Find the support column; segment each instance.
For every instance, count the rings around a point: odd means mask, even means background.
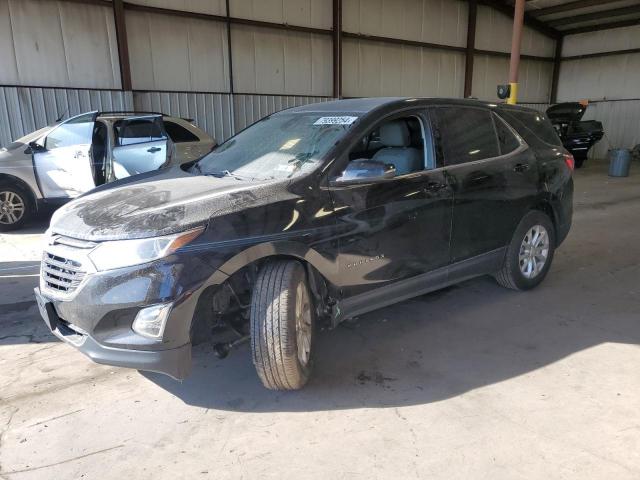
[[[126,27],[124,15],[124,9],[123,0],[113,0],[113,11],[115,28],[119,59],[119,63],[121,80],[121,89],[125,91],[131,91],[132,87],[130,63]]]
[[[510,93],[507,103],[512,104],[517,104],[518,82],[518,72],[520,60],[520,53],[525,7],[525,0],[516,0],[515,4],[511,51],[509,75]]]
[[[474,63],[475,40],[476,34],[477,10],[477,0],[468,0],[468,14],[467,37],[465,60],[464,98],[469,98],[472,94],[473,71]]]
[[[552,79],[551,91],[550,96],[550,103],[557,103],[557,94],[559,78],[559,74],[561,65],[561,59],[563,43],[563,36],[559,36],[556,41],[553,70]]]
[[[234,95],[233,69],[232,53],[231,36],[231,26],[230,5],[230,1],[226,0],[226,17],[227,39],[228,65],[229,67],[229,90],[230,94]]]
[[[333,94],[334,98],[342,98],[342,17],[342,0],[333,0],[333,31],[332,35],[333,49]]]

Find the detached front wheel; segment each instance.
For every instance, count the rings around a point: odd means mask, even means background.
[[[260,271],[252,294],[251,313],[251,345],[253,362],[259,377],[265,387],[274,390],[296,390],[302,388],[309,379],[312,368],[312,351],[314,336],[314,312],[312,300],[308,289],[305,269],[299,262],[291,260],[268,261]]]

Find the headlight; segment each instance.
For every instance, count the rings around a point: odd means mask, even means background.
[[[168,256],[195,239],[204,231],[204,227],[178,234],[160,237],[130,240],[110,241],[102,243],[88,255],[98,271],[109,270],[146,263]]]

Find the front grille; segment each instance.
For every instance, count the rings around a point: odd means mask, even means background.
[[[44,253],[42,262],[41,271],[42,280],[45,287],[50,290],[62,294],[69,294],[75,291],[81,283],[87,272],[83,266],[81,261],[87,261],[86,253],[98,244],[95,243],[57,235],[52,237],[49,246]]]
[[[46,286],[50,289],[64,293],[71,293],[79,286],[86,273],[83,269],[81,263],[77,261],[64,258],[45,251],[42,266],[42,275]]]

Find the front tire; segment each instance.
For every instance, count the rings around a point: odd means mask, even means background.
[[[27,192],[11,183],[5,182],[0,182],[0,232],[3,232],[20,229],[31,219],[33,212],[33,203],[31,197]]]
[[[547,274],[553,259],[556,242],[555,230],[551,221],[547,215],[540,211],[530,211],[523,218],[517,228],[508,247],[502,267],[496,276],[497,282],[503,287],[516,290],[528,290],[540,284]]]
[[[290,260],[268,261],[260,271],[252,294],[251,313],[251,345],[253,362],[259,377],[265,387],[274,390],[296,390],[302,388],[308,381],[312,368],[312,352],[314,328],[314,310],[308,287],[305,269],[299,262]]]

